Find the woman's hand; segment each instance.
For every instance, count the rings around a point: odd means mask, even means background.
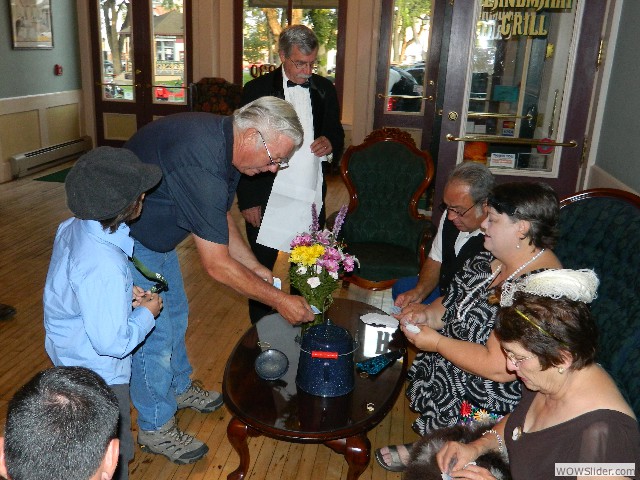
[[[422,351],[431,352],[437,352],[437,347],[438,343],[443,336],[428,326],[426,325],[419,325],[420,332],[416,333],[412,333],[407,329],[405,324],[401,324],[401,329],[409,342],[413,344]]]
[[[447,473],[454,478],[467,478],[465,477],[458,477],[452,474],[454,472],[459,473],[466,466],[470,468],[469,463],[473,462],[478,457],[480,453],[474,446],[457,442],[446,442],[436,455],[436,460],[441,472]],[[475,477],[479,479],[484,477]]]
[[[471,464],[469,464],[462,469],[453,471],[449,474],[452,479],[482,480],[495,480],[495,477],[487,469]]]
[[[419,325],[426,324],[428,319],[428,306],[421,304],[410,304],[405,306],[399,314],[393,316],[399,320],[401,324],[407,323],[411,323],[415,325]]]

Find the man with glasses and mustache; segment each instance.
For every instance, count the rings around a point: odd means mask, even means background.
[[[131,268],[135,284],[148,291],[154,284],[150,272],[162,275],[169,287],[163,294],[163,309],[156,319],[155,327],[132,357],[131,399],[138,412],[138,442],[144,451],[163,455],[176,464],[194,463],[208,453],[207,445],[178,428],[175,417],[177,409],[190,408],[207,414],[223,406],[222,394],[204,388],[190,377],[192,370],[186,351],[185,338],[188,321],[188,303],[176,251],[178,244],[191,234],[203,265],[209,276],[246,296],[270,304],[292,325],[314,319],[311,308],[303,297],[286,294],[273,286],[272,271],[257,260],[243,239],[230,213],[240,175],[253,175],[268,171],[275,173],[302,143],[304,132],[294,109],[286,101],[273,97],[263,97],[235,111],[232,116],[219,116],[204,112],[191,112],[166,116],[147,125],[134,134],[125,145],[144,162],[161,166],[163,177],[158,187],[148,193],[140,219],[131,225],[131,235],[134,239],[134,256],[144,267]]]
[[[293,105],[303,126],[304,141],[301,147],[294,155],[291,167],[254,176],[242,175],[237,192],[238,204],[245,221],[246,232],[252,251],[263,265],[273,269],[279,251],[289,251],[291,241],[296,234],[308,230],[311,223],[311,204],[315,203],[319,212],[320,225],[324,226],[326,185],[324,175],[328,169],[328,162],[338,161],[344,145],[344,133],[340,120],[340,111],[336,90],[330,80],[314,73],[319,45],[316,35],[305,25],[293,25],[284,29],[280,35],[279,44],[280,67],[247,83],[243,90],[243,104],[268,95],[284,99]],[[271,306],[249,299],[250,320],[254,323],[273,310]]]
[[[440,208],[443,213],[432,247],[418,277],[407,277],[399,279],[392,288],[392,293],[396,306],[402,308],[412,303],[421,303],[430,304],[438,297],[443,296],[454,274],[462,267],[466,260],[474,256],[483,249],[484,238],[480,229],[480,225],[487,215],[483,204],[494,185],[493,175],[486,166],[475,162],[465,162],[460,164],[451,172],[444,190],[443,201]]]

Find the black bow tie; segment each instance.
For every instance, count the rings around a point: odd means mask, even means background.
[[[293,81],[289,80],[287,80],[287,86],[290,87],[294,87],[299,86],[304,88],[308,88],[310,87],[310,83],[309,80],[308,80],[301,84],[294,83]]]

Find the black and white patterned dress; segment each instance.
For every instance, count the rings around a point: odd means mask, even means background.
[[[409,371],[409,384],[406,393],[410,401],[410,408],[420,414],[413,425],[413,429],[422,436],[432,430],[454,425],[460,420],[460,408],[463,400],[467,400],[474,406],[485,409],[490,413],[503,415],[513,410],[520,400],[520,381],[498,383],[469,373],[457,367],[437,353],[422,352],[417,355]],[[444,326],[440,333],[451,338],[485,344],[493,328],[498,305],[490,305],[487,300],[489,293],[492,255],[485,251],[466,262],[462,270],[455,274],[443,303],[446,310],[443,316]],[[465,313],[463,318],[458,319],[458,309]],[[468,296],[477,287],[473,297]]]

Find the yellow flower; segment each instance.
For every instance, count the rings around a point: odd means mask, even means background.
[[[324,254],[325,248],[321,245],[316,244],[311,246],[299,246],[294,248],[291,252],[289,262],[309,266],[314,265],[317,259]]]

